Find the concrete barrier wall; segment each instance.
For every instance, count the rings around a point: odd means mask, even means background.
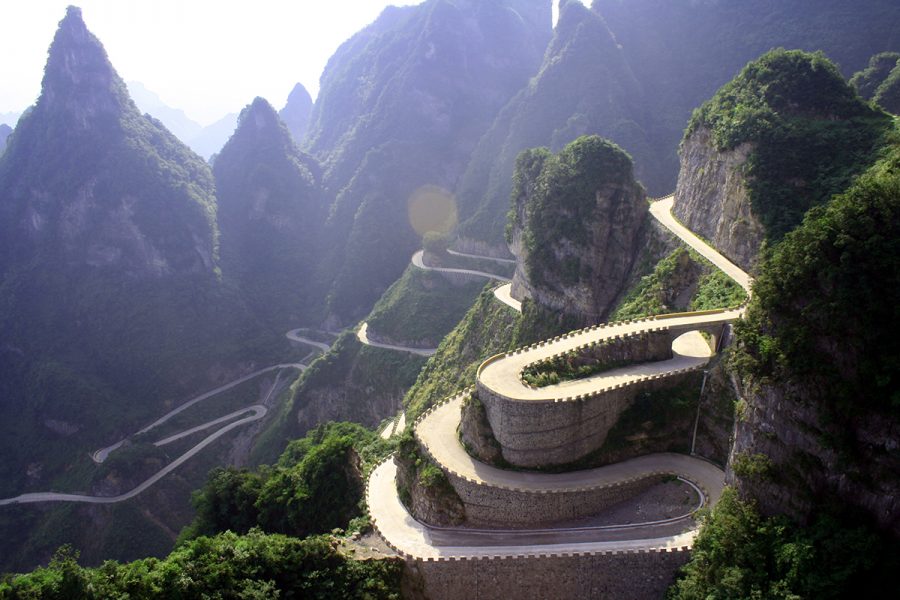
[[[406,577],[415,582],[429,600],[493,600],[507,598],[521,600],[576,599],[625,600],[660,600],[673,581],[677,570],[687,562],[690,553],[685,549],[673,549],[668,551],[582,555],[549,555],[534,557],[494,558],[430,561],[407,561]]]
[[[657,376],[593,395],[558,401],[520,401],[496,394],[477,381],[477,395],[483,404],[494,435],[501,447],[504,459],[513,465],[528,468],[571,463],[600,448],[605,441],[608,433],[624,411],[630,407],[639,392],[671,387],[677,384],[684,375],[680,373]]]

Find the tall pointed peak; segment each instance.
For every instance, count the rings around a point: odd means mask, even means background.
[[[287,102],[288,105],[312,105],[312,100],[311,96],[303,84],[298,82],[294,87],[290,93]]]
[[[83,19],[81,8],[69,6],[65,16],[60,22],[49,51],[48,60],[45,67],[40,104],[72,112],[82,117],[105,112],[115,112],[134,107],[130,100],[124,83],[113,68],[99,39],[88,30]]]
[[[251,103],[244,108],[240,114],[237,127],[233,136],[227,145],[231,145],[241,139],[240,144],[264,144],[268,145],[274,142],[285,148],[293,148],[293,141],[286,126],[270,103],[262,97],[256,97]]]

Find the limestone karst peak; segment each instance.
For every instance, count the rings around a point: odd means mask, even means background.
[[[44,73],[40,103],[46,107],[53,107],[75,113],[83,117],[111,111],[116,112],[128,108],[134,108],[123,82],[110,62],[102,43],[88,29],[83,19],[81,8],[69,6],[65,16],[60,22],[49,51]],[[76,118],[75,123],[85,120]]]
[[[299,144],[304,138],[308,128],[313,106],[313,102],[309,93],[301,83],[297,83],[290,93],[286,104],[279,113],[279,115],[288,127],[295,141]]]

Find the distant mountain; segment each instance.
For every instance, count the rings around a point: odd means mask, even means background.
[[[607,23],[635,76],[644,88],[650,113],[654,116],[653,136],[661,154],[659,171],[667,177],[657,185],[646,182],[651,195],[659,195],[674,190],[678,168],[677,150],[684,128],[693,110],[733,77],[750,61],[771,49],[779,47],[823,52],[840,67],[845,78],[863,68],[872,55],[889,50],[900,51],[900,4],[894,0],[861,0],[853,4],[852,11],[845,0],[628,0],[593,0],[592,7]]]
[[[220,282],[214,181],[209,166],[174,137],[159,121],[140,114],[98,40],[86,28],[79,9],[70,6],[52,42],[38,103],[20,122],[0,163],[0,326],[2,330],[0,400],[0,497],[46,486],[87,452],[109,443],[159,411],[165,403],[212,385],[215,374],[235,368],[246,348],[226,341],[259,335],[239,302],[230,296]]]
[[[478,145],[457,190],[461,213],[465,221],[459,229],[459,237],[502,245],[513,182],[513,170],[518,154],[529,147],[547,146],[555,153],[582,134],[598,134],[617,143],[633,156],[639,180],[660,188],[663,184],[651,134],[652,115],[648,112],[643,88],[635,77],[614,36],[601,17],[575,0],[561,2],[558,24],[537,75],[505,107]]]
[[[252,307],[260,317],[286,327],[290,323],[302,324],[302,316],[321,304],[313,294],[317,290],[309,282],[313,276],[318,238],[328,208],[320,185],[321,169],[312,158],[298,150],[287,128],[267,101],[257,97],[240,115],[237,129],[216,159],[214,169],[219,206],[218,218],[221,232],[222,266],[226,276],[234,279]]]
[[[147,89],[141,82],[132,81],[127,83],[129,93],[137,106],[142,112],[147,113],[158,119],[174,134],[181,140],[188,143],[202,131],[202,126],[189,118],[182,110],[173,108],[164,103],[157,94]]]
[[[234,132],[237,125],[238,117],[238,113],[229,113],[217,121],[205,127],[194,137],[186,143],[196,152],[208,160],[214,155],[219,152]]]
[[[279,116],[287,126],[295,142],[300,146],[303,142],[309,126],[313,105],[312,99],[305,87],[301,84],[297,83],[289,95],[286,105],[279,112]]]
[[[415,190],[429,186],[453,190],[477,142],[499,110],[533,76],[551,34],[550,0],[431,0],[415,7],[388,7],[375,22],[343,44],[325,67],[305,146],[325,166],[325,188],[337,196],[329,217],[327,237],[335,242],[321,268],[336,278],[329,295],[329,309],[338,322],[347,322],[363,314],[404,269],[413,251],[420,246],[422,232],[416,232],[410,223],[408,203]]]
[[[204,127],[189,118],[182,110],[170,107],[161,100],[158,95],[148,89],[139,82],[129,82],[128,89],[140,110],[158,119],[174,134],[198,154],[206,159],[219,152],[233,132],[237,123],[237,113],[231,113],[212,124]]]

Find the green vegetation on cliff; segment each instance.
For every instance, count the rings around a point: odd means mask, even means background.
[[[656,264],[649,274],[643,276],[624,296],[610,318],[611,321],[634,319],[660,314],[691,310],[704,310],[734,307],[745,301],[748,295],[739,285],[693,250],[680,246]]]
[[[865,69],[854,74],[849,83],[855,88],[862,98],[869,100],[873,99],[878,89],[885,81],[897,65],[900,60],[900,53],[894,52],[882,52],[871,57],[868,65]]]
[[[98,568],[83,568],[77,564],[77,554],[66,548],[60,549],[48,566],[25,575],[5,575],[0,581],[0,598],[7,600],[38,598],[76,600],[178,598],[242,599],[287,598],[333,598],[398,600],[402,563],[398,560],[357,560],[342,553],[336,540],[324,536],[302,539],[281,535],[268,535],[254,530],[243,536],[228,532],[212,537],[201,537],[182,545],[163,560],[150,558],[124,564],[108,561]]]
[[[748,187],[753,211],[765,228],[769,241],[777,241],[800,222],[807,210],[828,200],[831,196],[844,190],[854,178],[868,166],[891,125],[891,119],[862,101],[845,81],[835,66],[822,55],[781,49],[771,51],[747,65],[735,79],[721,88],[714,97],[694,112],[684,137],[703,127],[711,129],[714,145],[720,150],[729,150],[748,142],[752,147],[747,166]]]
[[[459,324],[441,343],[436,354],[426,363],[404,399],[407,418],[410,422],[430,406],[474,384],[478,366],[490,356],[557,335],[574,328],[557,322],[554,318],[544,318],[538,308],[530,301],[523,302],[523,313],[519,314],[498,300],[490,289],[485,289]]]
[[[681,577],[669,591],[668,600],[798,600],[802,598],[835,599],[853,597],[874,598],[883,596],[884,591],[895,587],[897,562],[900,558],[900,545],[882,537],[864,524],[844,515],[823,513],[808,527],[801,527],[783,517],[768,518],[760,515],[753,504],[742,501],[733,488],[726,488],[716,507],[704,519],[701,531],[694,545],[691,560],[683,569]]]
[[[845,193],[834,198],[828,205],[811,210],[800,227],[786,236],[762,264],[747,318],[738,328],[743,350],[738,364],[756,377],[815,382],[816,395],[824,394],[821,407],[841,413],[854,414],[867,409],[900,414],[900,378],[896,373],[900,356],[900,340],[888,325],[900,319],[900,149],[896,134],[889,153],[863,176]]]
[[[374,334],[402,345],[414,345],[424,347],[436,347],[442,338],[451,331],[472,305],[484,285],[482,278],[455,284],[439,273],[424,271],[410,265],[399,280],[392,285],[375,305],[367,320],[370,337]]]
[[[598,136],[582,136],[568,145],[555,156],[543,147],[522,152],[517,160],[512,195],[514,206],[510,214],[507,237],[510,242],[516,231],[521,231],[522,243],[526,252],[525,267],[529,282],[533,286],[552,286],[551,279],[558,285],[573,285],[599,277],[605,272],[592,252],[606,250],[593,247],[599,226],[615,226],[619,224],[598,224],[598,220],[614,213],[627,212],[629,202],[639,186],[634,182],[631,157],[618,146]],[[611,262],[620,262],[618,257],[602,255]],[[609,197],[607,202],[598,201],[598,196]]]
[[[356,423],[332,423],[318,426],[303,438],[291,442],[274,465],[261,467],[255,470],[228,468],[218,468],[211,472],[206,484],[193,498],[197,514],[193,523],[181,533],[181,540],[231,531],[242,534],[257,526],[265,532],[302,536],[347,528],[351,520],[362,515],[364,475],[375,463],[386,455],[391,445],[372,431]]]

